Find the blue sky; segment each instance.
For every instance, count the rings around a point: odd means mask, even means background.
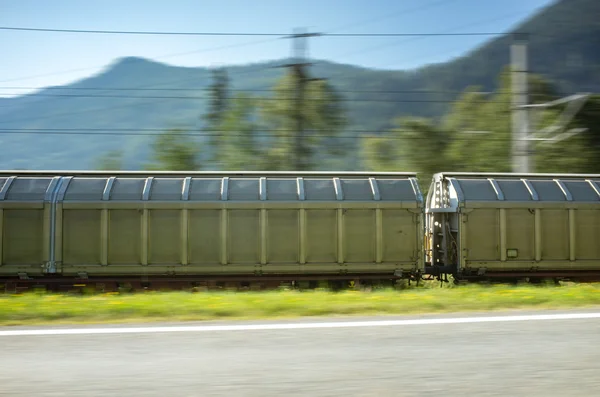
[[[0,26],[75,29],[162,31],[261,32],[290,33],[296,27],[304,27],[311,31],[339,33],[380,33],[501,32],[508,30],[543,6],[550,4],[550,0],[241,0],[0,0]],[[211,66],[248,63],[281,58],[290,55],[290,40],[260,37],[137,36],[0,31],[0,87],[39,87],[64,84],[99,72],[121,56],[140,56],[180,66]],[[486,41],[488,37],[453,37],[405,38],[349,38],[323,37],[309,39],[309,53],[311,57],[375,68],[396,69],[414,68],[424,64],[444,61],[459,55]],[[0,95],[10,95],[17,92],[3,88]]]

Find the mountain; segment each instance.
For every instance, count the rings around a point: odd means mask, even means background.
[[[139,168],[147,159],[150,139],[147,135],[130,135],[141,129],[164,129],[172,127],[199,128],[201,124],[199,117],[206,109],[206,93],[202,90],[210,84],[210,69],[177,67],[137,57],[127,57],[116,61],[100,73],[57,90],[53,88],[44,89],[32,94],[14,98],[1,98],[0,106],[0,142],[3,148],[0,167],[7,169],[89,169],[97,157],[115,148],[125,149],[128,168]],[[466,87],[476,85],[485,90],[495,90],[499,73],[509,64],[510,34],[492,40],[454,60],[409,71],[377,70],[313,59],[312,75],[328,79],[343,95],[350,120],[349,129],[375,133],[388,128],[395,117],[405,115],[441,117],[453,99]],[[516,27],[513,32],[529,32],[529,63],[532,71],[552,81],[560,92],[567,94],[580,91],[600,92],[600,0],[562,0],[551,4]],[[227,67],[234,89],[254,91],[263,95],[283,73],[281,66],[290,60],[282,59],[262,63]],[[72,135],[26,134],[23,129],[62,130]],[[142,88],[142,90],[122,90],[127,87]],[[363,91],[383,91],[377,95]],[[429,93],[417,93],[413,91],[434,91]],[[103,131],[113,135],[98,135]]]

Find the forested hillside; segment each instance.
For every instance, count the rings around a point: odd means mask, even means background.
[[[98,166],[97,159],[117,149],[121,150],[120,167],[141,168],[152,162],[153,135],[169,129],[178,129],[198,134],[206,130],[211,94],[212,72],[205,68],[182,68],[140,58],[125,58],[116,61],[101,73],[61,89],[49,88],[27,96],[0,100],[0,139],[4,150],[0,162],[1,168],[90,168]],[[380,71],[316,60],[311,70],[312,76],[327,78],[329,88],[335,89],[336,97],[331,103],[343,110],[344,123],[335,126],[335,134],[323,133],[330,128],[322,125],[317,128],[325,139],[319,143],[320,149],[326,144],[330,146],[324,153],[336,152],[340,155],[335,162],[321,163],[316,167],[355,169],[367,167],[363,154],[364,142],[354,136],[374,135],[389,136],[387,132],[397,127],[397,119],[408,116],[432,118],[426,123],[448,127],[446,114],[457,107],[453,103],[468,86],[478,86],[481,91],[497,91],[501,86],[498,78],[509,62],[510,34],[493,40],[455,60],[410,71]],[[552,85],[553,96],[581,91],[600,92],[600,0],[562,0],[541,11],[514,30],[529,33],[530,64],[533,72]],[[248,128],[262,132],[253,151],[274,143],[270,132],[278,122],[277,111],[267,105],[278,100],[275,85],[284,81],[284,69],[275,67],[288,61],[284,59],[258,64],[226,67],[231,96],[239,96],[235,110],[253,123],[241,125],[239,119],[229,121],[223,129]],[[487,106],[488,116],[479,120],[487,129],[507,131],[504,119]],[[200,167],[211,155],[206,146],[194,166]],[[412,166],[409,161],[392,163],[393,168]],[[316,108],[312,116],[315,123],[322,121]],[[191,140],[198,144],[199,137],[192,135]],[[277,148],[271,148],[271,156],[276,154]],[[275,156],[285,157],[285,151]],[[333,136],[347,136],[339,140]],[[288,100],[280,94],[279,100]],[[294,127],[288,123],[286,130]]]

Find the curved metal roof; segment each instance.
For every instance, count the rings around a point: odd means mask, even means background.
[[[0,201],[21,201],[36,202],[49,201],[55,189],[60,178],[51,176],[45,177],[22,177],[10,176],[8,177],[0,177]]]
[[[588,175],[582,174],[498,174],[488,173],[484,174],[462,173],[441,173],[434,175],[434,181],[448,180],[448,189],[452,190],[458,202],[488,202],[501,201],[508,202],[512,201],[529,202],[600,202],[600,175],[592,174]]]
[[[417,181],[413,174],[405,173],[369,174],[345,173],[295,173],[295,177],[288,173],[276,174],[231,174],[224,176],[220,173],[204,173],[191,176],[142,173],[65,175],[57,176],[51,173],[34,176],[26,175],[0,176],[0,201],[49,201],[53,200],[66,202],[99,201],[117,201],[122,202],[145,201],[238,201],[364,201],[413,202],[419,203],[423,201]]]
[[[113,176],[118,177],[201,177],[207,178],[230,177],[328,177],[362,178],[367,177],[411,177],[416,178],[417,172],[365,172],[343,171],[235,171],[133,171],[101,170],[0,170],[0,177],[8,177],[12,176],[27,177],[52,177],[56,176],[89,177],[109,177]]]
[[[600,179],[600,174],[587,174],[565,173],[512,173],[476,172],[440,172],[433,175],[433,180],[441,179],[447,177],[483,178],[523,178],[527,179],[546,178],[578,179],[585,178]]]

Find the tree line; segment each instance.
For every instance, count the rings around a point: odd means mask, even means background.
[[[296,83],[294,74],[286,74],[279,80],[268,95],[263,97],[244,92],[232,93],[230,81],[226,71],[218,68],[213,73],[209,93],[210,99],[206,113],[201,116],[202,130],[171,129],[156,137],[151,146],[152,155],[145,169],[178,171],[189,170],[290,170],[294,168],[294,159],[299,155],[306,170],[317,169],[322,165],[323,156],[342,155],[340,148],[344,145],[335,141],[347,124],[346,114],[341,97],[328,82],[321,80],[308,81],[305,87],[303,105],[298,108],[295,99]],[[107,169],[121,169],[123,165],[123,151],[113,151],[105,155],[97,161],[96,168]],[[304,126],[301,153],[298,153],[296,124],[298,117],[302,117]]]
[[[482,93],[480,87],[467,87],[441,119],[415,118],[400,118],[393,121],[394,128],[375,134],[352,134],[342,97],[327,80],[308,81],[300,113],[294,99],[296,83],[294,74],[285,74],[265,97],[242,92],[232,93],[230,80],[224,68],[213,71],[208,110],[201,116],[202,130],[171,129],[156,137],[151,146],[152,155],[145,169],[178,171],[189,170],[294,170],[297,156],[302,159],[303,170],[316,170],[337,165],[372,171],[417,171],[425,181],[432,173],[441,171],[511,172],[511,118],[510,75],[508,70],[499,75],[496,92]],[[585,132],[555,144],[533,143],[535,172],[566,173],[600,173],[600,95],[588,99],[568,128],[585,127]],[[560,98],[551,83],[540,76],[529,75],[530,101],[536,104]],[[123,168],[123,153],[117,151],[108,153],[97,161],[96,168],[117,170]],[[536,124],[543,127],[556,120],[564,108],[550,108],[540,113]],[[297,117],[303,117],[302,145],[298,146]]]
[[[511,172],[511,112],[510,73],[506,71],[500,74],[496,92],[482,93],[480,87],[468,87],[456,100],[441,120],[421,118],[403,118],[395,120],[396,127],[384,134],[367,136],[362,139],[362,152],[366,169],[386,171],[407,170],[420,172],[422,179],[427,180],[433,173],[442,171],[487,172]],[[600,173],[600,95],[592,95],[567,128],[587,128],[584,132],[557,143],[541,142],[532,142],[534,172],[557,173]],[[550,82],[537,75],[529,75],[530,102],[536,104],[549,102],[561,98]],[[554,124],[564,110],[564,105],[545,109],[536,116],[538,129]]]

